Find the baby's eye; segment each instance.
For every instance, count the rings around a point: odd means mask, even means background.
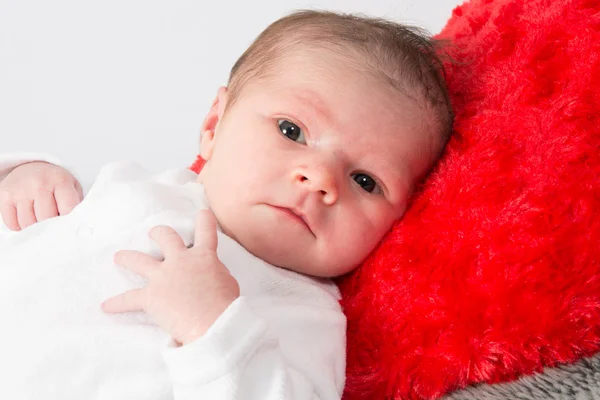
[[[381,190],[374,179],[367,175],[362,173],[357,173],[352,175],[352,177],[357,184],[364,190],[369,193],[380,194]]]
[[[287,120],[278,120],[279,128],[283,134],[288,138],[294,141],[302,144],[306,144],[303,132],[297,125]]]

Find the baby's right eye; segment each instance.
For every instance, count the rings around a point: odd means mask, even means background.
[[[303,132],[297,125],[287,120],[282,119],[277,121],[279,128],[283,135],[289,139],[302,144],[306,144]]]

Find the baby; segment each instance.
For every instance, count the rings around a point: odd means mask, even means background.
[[[0,336],[4,393],[10,398],[113,399],[340,399],[343,390],[345,361],[345,319],[338,303],[339,291],[329,279],[357,268],[404,212],[415,187],[441,155],[451,129],[452,115],[440,67],[431,41],[416,30],[383,20],[315,11],[292,13],[269,26],[233,66],[227,87],[221,87],[201,127],[200,155],[206,161],[198,177],[190,170],[173,170],[154,175],[133,164],[112,164],[104,168],[83,202],[78,182],[54,160],[35,155],[7,156],[0,160],[0,214],[8,229],[0,239],[0,311],[8,328]]]

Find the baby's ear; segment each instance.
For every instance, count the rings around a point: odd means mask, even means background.
[[[219,123],[224,113],[228,98],[228,92],[226,87],[221,87],[218,91],[215,99],[201,126],[200,155],[204,160],[208,160],[211,156],[214,145],[215,133]]]

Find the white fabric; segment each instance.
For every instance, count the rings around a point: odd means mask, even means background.
[[[4,226],[0,231],[0,313],[3,323],[0,332],[0,370],[2,399],[110,399],[166,399],[340,399],[344,383],[345,355],[345,319],[338,302],[339,292],[332,282],[308,277],[270,265],[253,256],[232,239],[218,231],[218,256],[239,282],[242,296],[231,305],[202,338],[185,346],[171,347],[172,340],[143,313],[108,315],[101,312],[100,303],[107,298],[143,284],[143,279],[113,263],[113,254],[119,249],[132,249],[159,256],[159,249],[146,233],[152,226],[165,224],[173,227],[188,245],[193,242],[195,214],[207,206],[201,185],[195,182],[196,174],[187,170],[172,170],[158,174],[151,174],[137,165],[120,163],[104,167],[86,198],[70,214],[38,223],[20,232],[9,232]],[[10,162],[49,158],[30,156],[0,158],[1,168],[11,168]]]

